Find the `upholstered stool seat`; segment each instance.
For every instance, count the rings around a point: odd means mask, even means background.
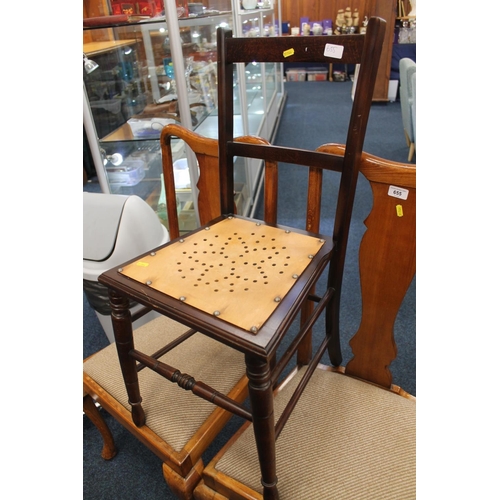
[[[281,500],[313,499],[336,500],[379,498],[399,500],[416,498],[416,401],[343,374],[325,370],[319,365],[277,441],[277,470]],[[261,491],[260,474],[252,428],[250,424],[228,448],[213,469],[213,461],[204,471],[204,482],[208,487],[212,478],[222,484],[225,475],[242,485],[232,485],[232,491],[253,490],[247,498],[261,498],[255,493]],[[275,410],[280,414],[301,377],[302,369],[275,397]],[[199,486],[195,493],[195,498],[210,498],[202,496],[203,486]],[[315,457],[304,462],[304,457]]]

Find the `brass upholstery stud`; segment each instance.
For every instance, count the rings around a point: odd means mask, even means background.
[[[310,254],[308,256],[309,259],[313,259],[314,255]]]
[[[285,230],[285,233],[288,234],[292,231],[289,230]]]
[[[204,228],[206,231],[210,230],[210,227],[206,227]]]
[[[281,300],[281,298],[279,297],[275,297],[274,301],[276,302],[280,302]]]
[[[184,243],[184,239],[180,239],[179,241],[180,243]]]
[[[184,302],[186,299],[186,297],[184,296],[180,296],[179,299],[180,301]]]
[[[214,317],[215,316],[219,316],[220,315],[220,311],[217,311],[217,310],[213,312]]]
[[[156,255],[156,251],[155,253],[154,251],[150,253],[151,256],[155,256]]]
[[[147,282],[146,280],[146,285],[152,285],[152,281],[148,280]]]
[[[298,274],[293,274],[292,277],[294,279],[298,279],[299,275],[298,277]]]
[[[118,271],[118,272],[122,273],[120,272],[123,272],[123,268],[119,268]]]
[[[257,333],[258,329],[256,326],[252,326],[250,329],[251,332],[253,333]]]

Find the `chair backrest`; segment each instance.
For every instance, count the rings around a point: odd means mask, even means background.
[[[234,182],[232,165],[236,156],[263,159],[284,165],[288,163],[309,167],[309,181],[306,231],[318,232],[320,219],[322,170],[333,170],[341,173],[340,184],[333,227],[333,237],[336,247],[330,261],[328,286],[335,290],[335,317],[331,319],[335,331],[330,352],[333,364],[340,364],[341,360],[338,327],[338,312],[346,248],[359,167],[385,31],[385,21],[379,18],[370,18],[365,35],[354,35],[264,38],[233,38],[230,31],[219,28],[217,35],[218,69],[219,139],[219,154],[221,189],[221,211],[225,214],[232,213]],[[297,62],[361,64],[352,105],[351,117],[346,135],[346,150],[341,154],[329,154],[290,147],[268,145],[242,144],[234,141],[233,64],[250,62],[274,63]],[[277,224],[277,169],[266,169],[264,187],[264,221],[269,224]]]
[[[166,199],[169,230],[171,240],[177,238],[180,234],[176,200],[172,150],[171,145],[172,138],[182,140],[195,154],[199,169],[199,176],[197,184],[198,192],[198,209],[200,224],[203,225],[221,215],[221,209],[220,198],[217,194],[220,188],[219,165],[219,149],[218,140],[205,137],[176,124],[169,124],[162,129],[160,142],[162,150],[162,162]],[[270,143],[262,138],[251,136],[243,136],[235,139],[236,141],[254,144],[266,145]],[[275,168],[275,162],[267,162],[267,169]],[[233,209],[236,214],[236,208],[233,202]]]
[[[219,187],[218,156],[218,140],[204,137],[178,125],[172,124],[165,126],[162,130],[160,139],[162,154],[162,163],[167,209],[167,216],[170,236],[172,240],[179,236],[179,223],[178,218],[173,165],[174,161],[172,155],[171,142],[172,138],[178,138],[184,141],[189,148],[195,153],[199,168],[198,193],[198,211],[201,224],[204,224],[220,215],[220,199],[216,196],[210,195]]]
[[[393,379],[388,365],[396,358],[397,352],[394,336],[394,324],[402,302],[416,272],[416,166],[387,160],[363,153],[359,170],[369,181],[373,195],[373,204],[365,223],[367,229],[361,241],[359,251],[359,263],[362,303],[361,323],[357,332],[350,341],[353,357],[346,365],[344,372],[390,389]],[[336,144],[326,144],[317,149],[321,151],[337,154],[346,148]]]
[[[416,64],[411,58],[402,58],[399,63],[400,75],[400,98],[403,126],[411,142],[414,142],[414,135],[411,114],[411,107],[413,96],[412,92],[411,79],[413,74],[416,73]]]

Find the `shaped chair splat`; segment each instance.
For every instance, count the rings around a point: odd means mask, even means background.
[[[393,327],[402,302],[416,271],[416,185],[415,168],[397,163],[365,155],[361,171],[370,183],[373,195],[373,207],[365,222],[367,229],[360,244],[359,255],[363,310],[360,328],[350,342],[354,356],[346,366],[346,373],[370,381],[387,388],[391,387],[392,378],[388,366],[396,358],[397,352],[393,337]],[[320,151],[338,152],[338,146],[323,146]]]

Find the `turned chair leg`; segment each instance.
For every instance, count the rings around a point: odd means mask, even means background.
[[[101,453],[102,458],[106,460],[112,459],[116,454],[116,450],[113,437],[107,425],[95,404],[93,400],[89,395],[85,395],[83,399],[83,409],[88,418],[89,418],[99,431],[103,439],[103,447]]]

